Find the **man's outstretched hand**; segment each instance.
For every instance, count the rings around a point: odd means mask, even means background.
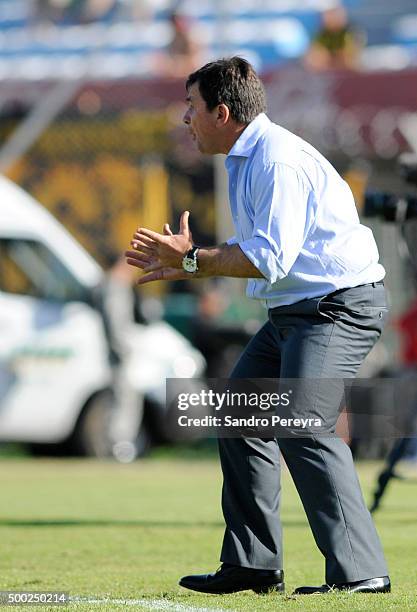
[[[180,229],[178,234],[173,234],[168,223],[163,226],[163,235],[145,228],[139,228],[135,233],[131,242],[132,250],[128,250],[125,254],[127,263],[142,270],[145,274],[137,280],[139,285],[158,280],[181,280],[190,277],[182,268],[182,260],[184,256],[193,246],[191,233],[188,226],[189,211],[184,211],[180,219]]]

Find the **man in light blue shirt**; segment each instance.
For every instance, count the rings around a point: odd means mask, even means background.
[[[270,121],[262,112],[248,126],[231,149],[225,162],[229,177],[229,197],[236,234],[228,243],[237,243],[248,258],[265,278],[248,280],[247,297],[263,300],[268,308],[294,303],[307,298],[325,295],[335,290],[382,280],[386,272],[378,262],[378,251],[371,230],[360,223],[351,190],[329,162],[316,150],[305,141]]]
[[[365,506],[348,446],[334,433],[343,392],[337,381],[355,376],[363,360],[380,335],[387,311],[383,283],[384,269],[378,262],[378,252],[371,231],[360,224],[350,189],[327,160],[309,144],[267,119],[263,85],[249,63],[238,57],[211,62],[189,76],[186,86],[188,108],[183,119],[200,151],[209,154],[226,153],[230,201],[236,235],[225,244],[208,248],[194,246],[188,225],[188,210],[181,215],[179,234],[174,234],[166,223],[162,234],[139,227],[126,254],[128,262],[145,272],[137,283],[218,276],[248,278],[247,296],[263,301],[268,310],[268,321],[247,345],[232,373],[230,379],[298,379],[294,414],[319,417],[326,425],[327,436],[245,437],[219,438],[219,449],[224,479],[222,503],[226,526],[221,555],[222,567],[215,573],[184,576],[179,583],[186,588],[209,593],[226,593],[249,589],[258,593],[284,590],[281,526],[279,520],[280,498],[280,451],[284,457],[302,501],[317,545],[325,558],[325,584],[318,587],[299,587],[295,594],[326,593],[336,590],[372,593],[390,591],[390,582],[381,546],[369,512]],[[337,383],[326,386],[327,379]]]

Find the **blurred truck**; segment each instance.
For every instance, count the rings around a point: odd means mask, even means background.
[[[164,425],[166,416],[165,381],[167,377],[198,377],[204,372],[204,358],[184,337],[162,320],[142,325],[133,322],[127,338],[132,347],[116,370],[111,364],[108,336],[106,331],[102,291],[107,276],[98,264],[49,212],[19,187],[0,175],[0,441],[26,443],[34,450],[56,449],[66,453],[90,456],[106,456],[125,452],[127,461],[146,450],[152,438],[170,441],[170,433]]]

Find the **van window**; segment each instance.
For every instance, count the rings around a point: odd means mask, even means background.
[[[34,240],[11,239],[0,239],[0,290],[8,293],[33,296],[37,298],[58,301],[86,301],[86,290],[52,252],[43,244]]]

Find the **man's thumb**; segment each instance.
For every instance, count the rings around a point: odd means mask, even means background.
[[[188,233],[189,231],[188,221],[189,217],[189,211],[184,211],[181,216],[180,221],[180,233],[183,234]]]

